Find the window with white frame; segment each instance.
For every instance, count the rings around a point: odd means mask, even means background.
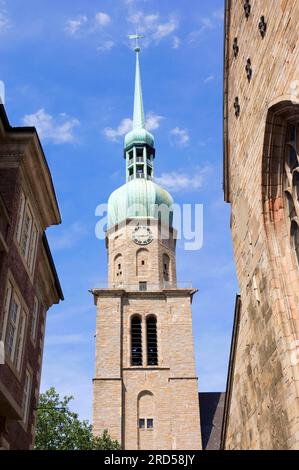
[[[35,296],[34,302],[34,306],[32,314],[31,333],[31,337],[34,343],[36,340],[37,329],[38,323],[38,315],[39,303],[37,298]]]
[[[23,412],[23,421],[26,425],[27,424],[29,415],[30,405],[30,401],[32,385],[32,376],[31,372],[27,369],[26,371],[24,387],[23,398],[22,406]]]
[[[29,269],[30,273],[34,272],[33,271],[36,251],[37,242],[38,238],[38,231],[36,223],[34,221],[33,213],[28,200],[23,193],[21,195],[18,218],[17,231],[17,240],[23,257]]]
[[[21,366],[21,362],[24,342],[25,327],[26,321],[26,314],[18,294],[17,293],[11,282],[8,282],[6,293],[4,309],[4,319],[2,335],[2,341],[4,342],[5,350],[5,356],[15,367],[19,371]]]

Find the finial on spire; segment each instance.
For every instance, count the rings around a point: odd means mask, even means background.
[[[138,35],[137,29],[135,34],[128,35],[129,39],[131,39],[135,40],[135,52],[139,52],[140,51],[139,40],[139,39],[144,38],[144,36],[139,34]]]

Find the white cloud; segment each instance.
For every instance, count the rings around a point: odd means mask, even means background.
[[[204,17],[200,18],[199,24],[199,28],[197,30],[190,32],[188,40],[189,44],[191,44],[195,42],[200,38],[203,33],[216,28],[219,24],[223,22],[224,18],[224,13],[223,9],[218,9],[211,12],[211,13],[210,17]]]
[[[103,132],[107,139],[112,141],[116,141],[132,130],[133,123],[131,118],[124,118],[116,128],[106,127]],[[148,113],[146,116],[145,128],[149,131],[157,129],[160,125],[160,123],[164,116],[160,116],[153,113]]]
[[[112,40],[108,40],[106,41],[105,41],[100,45],[97,47],[97,51],[99,52],[103,52],[110,51],[115,45],[115,44]]]
[[[214,15],[212,16],[218,20],[223,21],[224,19],[224,9],[222,8],[223,9],[218,9],[214,11],[212,15]]]
[[[200,24],[201,22],[201,27],[204,29],[213,29],[214,27],[213,21],[210,18],[204,17],[202,19],[201,17]]]
[[[175,171],[167,173],[163,173],[159,176],[155,178],[156,182],[167,189],[172,192],[177,192],[185,190],[191,191],[196,190],[203,186],[206,177],[212,172],[213,168],[210,166],[205,166],[201,168],[195,168],[191,174],[186,174],[188,173],[178,171],[178,172]]]
[[[215,80],[214,74],[213,76],[212,74],[207,77],[206,78],[204,81],[204,83],[208,83]]]
[[[144,28],[149,28],[153,23],[157,21],[159,17],[159,13],[146,15],[141,11],[137,11],[129,15],[128,20],[129,22],[136,25],[138,24],[138,30],[140,30]]]
[[[10,28],[11,24],[9,19],[5,11],[1,11],[0,14],[0,34],[4,32],[8,29]]]
[[[74,35],[83,29],[86,25],[85,32],[92,33],[96,31],[96,26],[105,27],[112,21],[109,15],[103,12],[99,12],[95,14],[94,20],[92,23],[86,15],[80,15],[73,19],[69,19],[66,24],[65,30],[69,35]]]
[[[161,120],[165,118],[164,117],[153,113],[149,113],[146,115],[145,128],[149,131],[154,130],[158,128],[159,128]]]
[[[61,113],[58,117],[56,123],[54,120],[52,115],[47,114],[43,108],[40,108],[36,113],[29,115],[25,115],[22,120],[23,124],[27,126],[34,126],[37,130],[40,138],[43,139],[49,140],[56,144],[67,143],[75,141],[75,137],[73,133],[75,127],[77,127],[80,123],[76,118],[68,117],[65,113]]]
[[[108,127],[104,129],[104,134],[107,139],[112,141],[116,141],[121,137],[122,137],[131,130],[132,130],[132,120],[129,118],[124,118],[120,123],[117,128],[110,128]]]
[[[88,22],[88,20],[87,16],[83,15],[81,15],[76,18],[77,19],[72,19],[68,20],[66,25],[65,30],[68,34],[73,35],[79,31],[82,27],[84,25]]]
[[[60,228],[55,230],[55,234],[49,234],[49,242],[52,250],[57,251],[64,250],[72,248],[77,245],[88,232],[86,228],[82,223],[78,222],[74,222],[73,224],[66,228]]]
[[[181,129],[178,127],[174,127],[170,132],[171,135],[174,139],[174,143],[180,146],[186,146],[189,142],[190,139],[189,132],[187,129]]]
[[[183,173],[171,172],[169,173],[162,173],[160,177],[155,177],[155,181],[162,186],[173,192],[178,192],[186,189],[191,190],[197,189],[201,187],[203,182],[203,175],[200,173],[191,176]]]
[[[178,24],[177,19],[173,17],[167,22],[160,24],[158,24],[156,28],[156,32],[153,34],[153,38],[159,41],[163,38],[169,35],[177,29]]]
[[[171,36],[178,27],[178,18],[174,15],[169,16],[168,20],[162,20],[159,13],[152,13],[147,15],[142,11],[135,11],[130,14],[127,21],[137,27],[139,32],[145,35],[145,37],[142,44],[146,47],[153,42],[157,44],[163,39],[169,36]]]
[[[103,12],[98,12],[97,14],[96,12],[95,18],[98,25],[103,27],[108,25],[111,21],[111,19],[109,15]]]
[[[178,36],[174,36],[173,39],[172,48],[175,49],[179,48],[181,41],[179,37]]]

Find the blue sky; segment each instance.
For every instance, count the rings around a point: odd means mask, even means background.
[[[223,202],[222,183],[222,100],[223,0],[198,1],[168,0],[115,0],[62,2],[57,0],[13,0],[5,2],[0,0],[0,51],[1,57],[0,80],[4,81],[6,89],[6,110],[13,125],[37,125],[53,178],[63,220],[62,226],[50,228],[47,232],[66,300],[48,311],[42,381],[42,391],[54,384],[61,394],[74,394],[74,407],[82,418],[91,418],[92,386],[94,357],[95,308],[88,290],[106,279],[106,245],[95,237],[95,209],[98,204],[106,202],[110,193],[124,182],[123,135],[129,130],[132,113],[135,60],[127,35],[137,29],[145,35],[141,56],[141,67],[144,101],[148,127],[155,136],[156,148],[155,173],[179,203],[200,203],[204,205],[204,242],[201,251],[186,251],[178,244],[177,259],[178,279],[190,281],[199,291],[193,302],[194,331],[197,367],[201,391],[224,391],[235,297],[238,290],[235,273],[229,227],[230,207]]]

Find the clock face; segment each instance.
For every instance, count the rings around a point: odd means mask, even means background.
[[[147,245],[153,241],[153,234],[149,227],[143,226],[138,226],[133,230],[132,237],[132,238],[135,243],[139,245]]]

